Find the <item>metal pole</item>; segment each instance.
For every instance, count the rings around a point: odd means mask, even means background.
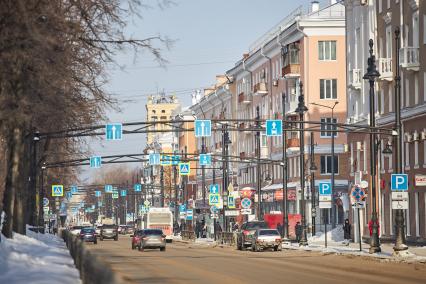
[[[160,182],[161,186],[160,201],[160,207],[164,207],[164,170],[163,166],[161,166],[160,171]]]
[[[175,221],[177,224],[179,219],[178,204],[178,193],[177,176],[177,169],[175,164],[173,167],[173,175],[175,195]]]
[[[228,146],[230,142],[228,129],[228,125],[226,123],[225,125],[225,141],[224,139],[225,145],[225,169],[224,184],[225,182],[224,192],[226,193],[225,198],[227,199],[229,193],[228,191],[229,177],[229,148]],[[228,205],[227,206],[227,201],[226,199],[226,204],[224,201],[224,228],[224,232],[228,232],[228,224],[227,219],[225,215],[225,211]]]
[[[282,202],[283,212],[283,230],[282,234],[284,239],[287,240],[289,239],[288,228],[288,210],[287,197],[288,199],[287,192],[287,151],[286,153],[287,147],[287,132],[288,131],[283,131],[282,152],[282,160],[283,172],[282,176],[283,184],[283,198]],[[282,96],[282,121],[283,129],[285,130],[286,129],[285,120],[286,114],[285,103],[286,95],[283,91]]]
[[[257,193],[258,199],[257,214],[257,218],[258,220],[262,220],[262,207],[261,184],[261,172],[260,165],[259,161],[261,157],[260,153],[261,151],[261,138],[260,131],[256,131],[256,146],[257,150],[256,154],[258,160],[256,164],[257,184]],[[256,108],[256,128],[260,128],[261,127],[260,116],[260,109],[258,105]]]
[[[224,159],[222,159],[222,194],[223,204],[225,201],[226,179],[227,178],[225,178],[227,174],[226,171],[226,160]],[[225,130],[226,125],[224,124],[222,124],[222,154],[224,158],[226,155],[226,128]],[[223,224],[222,228],[224,229],[226,225],[225,216],[225,212],[224,214],[225,208],[225,206],[223,206],[223,214],[222,216],[223,220]]]
[[[331,181],[332,193],[331,195],[332,207],[331,211],[332,225],[333,230],[336,226],[336,207],[334,195],[335,193],[335,132],[331,132],[332,135],[331,140],[331,166],[332,170],[331,175]],[[331,108],[331,114],[332,124],[333,122],[332,130],[334,130],[334,109],[335,105]]]
[[[377,72],[375,62],[375,57],[373,54],[373,41],[371,38],[369,41],[370,52],[370,56],[368,59],[368,68],[367,72],[364,76],[364,79],[368,79],[370,88],[369,92],[370,114],[369,112],[370,120],[370,160],[371,182],[372,204],[372,216],[371,220],[373,224],[372,227],[372,236],[370,240],[370,247],[369,252],[372,253],[381,252],[380,243],[378,232],[378,222],[376,204],[377,199],[376,192],[376,175],[377,153],[375,127],[376,127],[375,112],[375,92],[374,87],[375,79],[381,75]]]
[[[395,160],[395,173],[398,174],[402,173],[402,136],[401,113],[401,88],[400,83],[401,79],[400,74],[399,60],[400,40],[400,32],[399,27],[396,27],[395,32],[396,54],[396,65],[395,88],[395,128],[397,135],[394,142]],[[402,209],[396,209],[395,219],[396,227],[395,237],[396,237],[394,249],[394,253],[397,254],[408,249],[408,246],[406,245],[404,225],[404,215]]]
[[[358,206],[360,206],[358,203],[357,208],[357,217],[358,225],[357,223],[358,227],[358,235],[359,247],[359,251],[362,251],[362,245],[361,234],[360,229],[361,231],[360,213],[360,207]]]
[[[311,166],[311,204],[312,210],[311,208],[312,216],[312,235],[314,236],[316,233],[316,210],[315,193],[316,195],[315,186],[315,174],[313,170],[312,169],[312,165],[314,165],[315,164],[314,159],[315,158],[314,153],[314,134],[315,133],[311,132],[310,142],[311,146],[310,150]]]
[[[300,82],[300,94],[298,99],[299,103],[296,110],[299,114],[300,126],[299,137],[300,135],[300,143],[299,148],[300,154],[299,158],[300,168],[300,175],[301,197],[301,215],[302,235],[299,243],[302,247],[307,245],[306,227],[305,210],[306,203],[305,205],[305,183],[304,178],[305,178],[304,155],[304,114],[307,110],[307,107],[305,106],[303,90],[303,84],[304,83]]]
[[[203,207],[203,218],[204,216],[204,209],[206,202],[206,188],[205,171],[205,166],[203,165],[201,166],[202,170],[202,189]],[[204,154],[205,154],[206,151],[205,146],[205,139],[204,135],[201,139],[201,153]]]

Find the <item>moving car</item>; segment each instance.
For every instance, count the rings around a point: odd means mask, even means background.
[[[258,229],[255,233],[252,239],[252,251],[258,251],[270,248],[274,249],[274,251],[281,251],[282,249],[282,239],[279,233],[276,229]]]
[[[143,231],[144,230],[139,230],[135,231],[134,235],[131,235],[131,244],[132,250],[133,250],[139,247]]]
[[[140,252],[147,248],[153,248],[151,249],[159,248],[161,252],[162,251],[165,251],[166,247],[166,237],[160,229],[145,229],[141,231],[141,234],[139,242],[137,246]]]
[[[102,241],[105,239],[113,239],[116,241],[118,241],[118,229],[116,225],[108,225],[104,224],[101,229],[100,236],[100,240]]]
[[[241,228],[237,231],[237,249],[242,250],[252,246],[252,239],[254,235],[258,229],[267,229],[269,228],[267,223],[263,221],[250,221],[242,224]]]
[[[97,225],[95,231],[98,238],[99,238],[101,231],[102,225],[98,225],[98,227]]]
[[[86,227],[84,228],[82,228],[80,232],[80,239],[85,242],[92,242],[95,244],[97,244],[97,240],[96,233],[94,228]]]

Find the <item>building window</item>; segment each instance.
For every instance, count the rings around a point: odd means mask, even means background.
[[[337,130],[337,126],[335,125],[331,125],[331,123],[337,124],[337,119],[335,118],[321,118],[321,132],[320,137],[323,138],[327,138],[332,137],[333,133],[335,138],[336,136],[337,138],[337,132],[332,132],[329,130]]]
[[[162,110],[162,113],[165,113],[165,110]]]
[[[337,79],[320,79],[320,99],[337,99]]]
[[[287,66],[293,64],[299,64],[299,43],[297,42],[295,42],[284,47],[284,62],[283,66]]]
[[[323,61],[336,60],[336,41],[319,41],[318,44],[319,61]]]
[[[323,175],[327,175],[332,173],[332,156],[330,155],[321,155],[320,159],[321,165],[321,174]],[[334,173],[337,174],[338,174],[339,163],[338,156],[335,155],[334,158]]]

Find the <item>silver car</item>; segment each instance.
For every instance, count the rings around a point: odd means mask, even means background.
[[[252,239],[252,245],[251,247],[253,251],[259,251],[270,248],[274,249],[276,251],[281,251],[282,249],[282,239],[279,233],[276,229],[258,229],[254,235]]]
[[[154,248],[152,249],[159,248],[161,252],[166,250],[166,237],[160,229],[145,229],[141,231],[140,241],[138,247],[139,251],[142,251],[147,248]]]

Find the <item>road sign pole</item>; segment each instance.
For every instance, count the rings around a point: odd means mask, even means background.
[[[326,220],[326,216],[325,213],[323,219],[324,221],[325,238],[325,248],[327,248],[327,226],[328,220]],[[328,216],[329,210],[329,209],[326,209],[326,213]]]
[[[160,183],[161,187],[160,200],[160,207],[164,207],[164,170],[163,166],[161,166],[160,171]]]
[[[362,247],[361,234],[361,229],[360,212],[360,207],[358,204],[357,209],[357,217],[358,235],[359,247],[359,251],[362,251]]]
[[[261,149],[261,142],[260,131],[258,130],[256,132],[256,147],[257,151],[256,155],[257,159],[256,167],[257,185],[257,194],[258,198],[257,200],[258,204],[257,209],[257,218],[258,220],[262,220],[262,209],[261,182],[261,171],[260,167]],[[256,108],[256,128],[260,129],[261,125],[260,120],[260,109],[258,105]]]
[[[287,198],[287,151],[286,153],[287,147],[287,133],[285,123],[286,112],[285,107],[285,103],[286,95],[283,91],[282,96],[282,124],[283,128],[282,149],[282,162],[283,172],[282,176],[283,182],[283,198],[282,202],[283,214],[283,232],[282,232],[284,240],[288,241],[289,239],[288,230],[289,232],[288,219],[288,212],[287,207],[288,209]],[[283,55],[284,57],[284,52]]]

